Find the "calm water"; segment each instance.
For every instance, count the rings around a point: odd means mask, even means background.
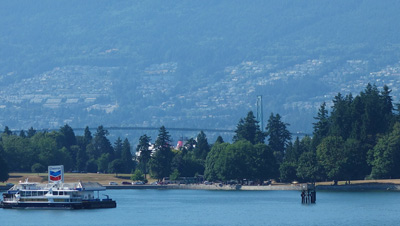
[[[0,209],[0,226],[40,225],[44,226],[51,225],[135,225],[258,225],[400,225],[400,192],[327,192],[317,191],[317,205],[302,205],[299,191],[208,191],[186,190],[107,190],[107,194],[117,201],[117,208],[113,209],[78,210],[16,210]]]

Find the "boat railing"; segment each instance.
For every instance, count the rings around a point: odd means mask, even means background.
[[[3,198],[3,201],[17,201],[17,199],[15,198]]]

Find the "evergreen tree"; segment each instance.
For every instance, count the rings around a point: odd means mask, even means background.
[[[158,150],[157,150],[152,158],[149,163],[150,167],[150,171],[153,178],[155,178],[159,180],[161,180],[165,177],[169,176],[171,172],[171,163],[173,158],[173,154],[171,150],[167,149],[162,150],[160,149]]]
[[[145,178],[147,178],[146,176],[148,172],[148,164],[151,158],[151,154],[150,145],[151,137],[150,137],[145,134],[139,138],[139,144],[137,145],[136,152],[139,153],[139,157],[138,157],[140,168],[141,168],[143,173],[144,173]]]
[[[60,131],[59,131],[62,136],[62,142],[61,140],[62,147],[66,147],[69,151],[72,145],[76,145],[77,143],[74,131],[73,130],[68,124],[67,124],[60,128]]]
[[[391,91],[388,86],[384,85],[383,90],[384,91],[381,91],[380,99],[381,104],[381,108],[383,119],[382,132],[388,131],[390,128],[394,123],[394,116],[393,112],[394,108],[393,106],[392,99],[391,94],[390,96]]]
[[[298,172],[296,172],[298,161],[302,153],[306,151],[306,149],[300,141],[298,136],[293,144],[290,142],[286,150],[286,151],[283,162],[280,166],[279,168],[281,181],[288,182],[293,181],[298,179],[296,173]]]
[[[323,138],[327,136],[329,132],[330,123],[329,122],[328,110],[326,108],[326,103],[324,102],[322,103],[318,111],[317,117],[313,117],[318,121],[315,123],[313,123],[313,129],[314,127],[313,136],[313,147],[316,148]]]
[[[208,153],[209,153],[210,149],[210,147],[208,143],[207,138],[204,132],[202,130],[198,135],[196,140],[198,141],[194,150],[195,155],[197,159],[200,159],[205,161]]]
[[[360,140],[362,139],[363,135],[362,129],[363,125],[363,120],[362,120],[364,112],[365,109],[364,104],[360,96],[356,96],[352,104],[351,109],[351,122],[352,122],[350,135],[349,137],[353,139]]]
[[[113,154],[114,151],[110,142],[107,138],[106,136],[110,135],[109,134],[107,130],[102,126],[100,126],[98,127],[93,139],[93,156],[96,160],[98,158],[103,154],[108,154],[111,161],[112,159],[113,161]]]
[[[24,130],[21,130],[19,134],[20,137],[25,138],[26,138],[26,135]]]
[[[222,137],[220,136],[218,136],[215,142],[216,143],[220,143],[220,144],[224,143],[224,141]]]
[[[36,130],[33,129],[33,127],[30,127],[27,132],[27,137],[29,138],[33,137],[36,133]]]
[[[12,131],[10,130],[8,126],[5,126],[5,128],[3,134],[8,135],[12,135]]]
[[[127,138],[125,138],[123,142],[122,147],[121,159],[124,166],[124,171],[125,173],[129,173],[134,169],[134,165],[133,158],[131,151],[131,146]]]
[[[368,84],[364,92],[359,93],[364,104],[364,113],[362,117],[363,122],[362,127],[362,136],[364,140],[369,136],[375,137],[379,133],[383,133],[382,128],[384,117],[382,113],[380,101],[382,99],[376,86],[374,85]]]
[[[315,151],[315,149],[313,149],[312,141],[313,143],[313,141],[311,137],[310,136],[306,136],[302,138],[300,142],[301,147],[302,151],[302,153],[310,151]]]
[[[80,146],[76,145],[72,145],[68,151],[70,156],[72,160],[72,169],[77,170],[78,167],[77,166],[78,153],[79,153],[81,149]]]
[[[86,146],[91,143],[92,139],[92,136],[90,130],[88,126],[86,126],[84,132],[84,142],[85,146]]]
[[[394,120],[393,118],[394,122],[400,122],[400,103],[396,103],[398,104],[395,104],[394,112],[394,116],[393,116],[394,118]]]
[[[272,112],[271,114],[267,124],[266,130],[266,134],[268,138],[268,144],[272,149],[274,152],[275,157],[279,164],[282,163],[285,151],[285,150],[291,139],[291,135],[287,128],[288,124],[281,121],[281,118],[279,114],[274,115]]]
[[[159,133],[155,142],[155,147],[156,151],[153,157],[150,161],[150,169],[153,177],[154,177],[160,180],[164,177],[168,177],[170,175],[171,171],[171,163],[174,156],[171,150],[170,143],[171,143],[170,136],[165,127],[163,126],[159,128]]]
[[[330,135],[335,136],[339,136],[343,138],[345,140],[349,137],[351,130],[351,122],[352,124],[351,117],[351,107],[353,100],[353,98],[351,94],[350,94],[345,97],[343,97],[339,92],[338,95],[334,97],[333,102],[334,104],[332,108],[331,119]]]
[[[158,150],[170,150],[171,145],[171,139],[169,133],[164,126],[161,126],[159,130],[159,133],[155,142],[155,148]]]
[[[114,143],[114,155],[115,159],[121,159],[122,149],[122,141],[120,137],[118,137],[116,141]]]
[[[236,134],[235,134],[233,138],[234,142],[236,142],[240,140],[246,140],[253,144],[260,143],[264,143],[265,136],[260,129],[258,122],[255,117],[252,111],[250,111],[245,119],[240,119],[240,120],[235,131]]]
[[[86,167],[87,162],[89,159],[86,153],[85,149],[81,148],[80,147],[76,156],[76,167],[78,171],[82,172],[87,170]]]
[[[285,156],[284,158],[284,162],[288,162],[295,163],[297,162],[301,154],[305,151],[305,147],[303,147],[303,145],[300,141],[298,136],[293,144],[290,142],[286,150]]]

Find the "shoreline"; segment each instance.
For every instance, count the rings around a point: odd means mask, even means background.
[[[137,190],[150,189],[163,190],[172,189],[176,190],[180,189],[187,190],[192,190],[231,191],[301,191],[306,184],[275,185],[262,186],[232,185],[223,185],[215,184],[211,185],[197,184],[171,184],[169,185],[106,185],[102,185],[108,190],[119,190],[123,189],[128,190]],[[391,183],[365,183],[361,184],[341,185],[316,185],[316,190],[319,191],[400,191],[400,185]],[[11,186],[0,186],[0,191],[5,191],[11,188]]]
[[[302,183],[294,184],[276,184],[260,186],[256,185],[249,186],[245,185],[226,185],[214,184],[210,185],[200,184],[189,184],[149,185],[122,185],[121,183],[125,181],[130,181],[130,174],[120,174],[117,176],[114,174],[79,173],[78,173],[65,173],[65,182],[67,183],[79,181],[97,181],[108,189],[181,189],[204,190],[235,190],[252,191],[250,190],[258,191],[291,190],[301,190]],[[339,185],[332,185],[331,181],[323,182],[317,182],[316,186],[316,190],[325,191],[374,191],[372,190],[381,191],[400,191],[400,179],[383,179],[379,180],[357,180],[351,181],[351,184],[345,184],[345,181],[338,181]],[[7,190],[11,187],[6,185],[6,183],[11,183],[15,184],[28,178],[30,182],[47,183],[47,173],[10,173],[10,177],[8,181],[4,183],[0,183],[0,190]],[[108,185],[111,180],[119,184],[120,185]]]
[[[195,184],[171,184],[167,185],[110,185],[105,186],[107,190],[134,189],[143,189],[174,190],[210,190],[233,191],[252,191],[250,190],[256,191],[279,190],[296,190],[300,191],[302,190],[301,186],[297,185],[283,185],[261,186],[257,186],[235,185],[221,185],[217,184],[213,185]]]
[[[158,189],[163,190],[168,189],[172,189],[179,190],[177,189],[190,190],[208,190],[233,191],[301,191],[308,185],[304,184],[277,185],[259,186],[235,185],[220,185],[216,184],[212,185],[194,184],[180,184],[182,185],[175,184],[170,185],[129,185],[105,186],[108,190],[121,189]],[[341,185],[316,185],[316,190],[319,191],[400,191],[400,185],[387,183],[383,184],[375,183],[365,183],[361,184]]]

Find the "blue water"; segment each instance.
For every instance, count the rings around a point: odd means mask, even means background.
[[[59,226],[66,225],[76,226],[81,225],[210,225],[347,225],[400,225],[400,192],[317,192],[317,205],[301,205],[300,191],[214,191],[192,190],[107,190],[107,194],[117,201],[117,208],[113,209],[78,210],[28,210],[0,209],[0,226],[55,225]]]

